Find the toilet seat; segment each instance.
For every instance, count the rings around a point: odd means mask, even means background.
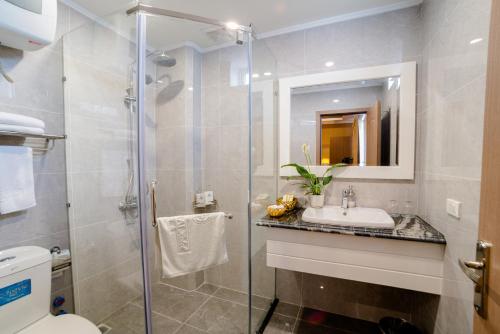
[[[19,334],[101,334],[101,332],[95,325],[85,318],[71,314],[64,315],[61,315],[56,317],[52,315],[48,315],[17,333]]]

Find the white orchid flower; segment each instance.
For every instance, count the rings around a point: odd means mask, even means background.
[[[304,143],[302,146],[302,150],[304,153],[305,154],[309,154],[310,150],[310,146],[309,145]]]

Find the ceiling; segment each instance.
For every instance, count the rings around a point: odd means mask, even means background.
[[[364,16],[411,6],[419,4],[422,0],[244,0],[144,0],[142,3],[162,8],[211,18],[226,22],[236,22],[243,25],[253,24],[257,33],[261,37],[297,30],[351,18]],[[148,44],[157,47],[166,47],[188,41],[194,42],[202,48],[210,48],[222,43],[223,36],[205,36],[212,27],[205,25],[168,18],[160,18],[151,19],[151,29],[149,25]],[[62,0],[68,4],[72,3],[95,15],[102,17],[118,11],[120,13],[136,4],[128,0]],[[122,21],[115,17],[113,21]],[[167,33],[175,30],[174,34]],[[123,22],[119,24],[123,27]]]

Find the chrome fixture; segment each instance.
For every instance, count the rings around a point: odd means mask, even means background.
[[[355,194],[352,185],[349,185],[349,187],[343,190],[342,193],[341,208],[344,209],[343,214],[343,215],[347,215],[347,214],[346,210],[350,207],[349,204],[350,202],[354,201]]]
[[[30,146],[36,152],[42,154],[49,151],[53,148],[55,144],[55,140],[62,140],[68,137],[65,135],[37,134],[33,134],[21,132],[11,131],[0,131],[0,138],[5,137],[5,140],[9,141],[9,144],[13,145],[17,145]],[[41,138],[44,141],[40,141]]]
[[[240,30],[245,32],[252,33],[252,28],[249,26],[244,26],[234,22],[224,22],[217,20],[200,16],[179,12],[166,9],[153,7],[142,3],[138,3],[137,5],[127,10],[126,13],[129,15],[139,12],[146,13],[154,15],[165,16],[208,24],[226,28],[233,30]]]
[[[176,58],[172,57],[165,52],[167,51],[162,50],[158,50],[149,54],[146,58],[152,57],[152,62],[155,64],[159,66],[166,67],[172,67],[176,65]]]
[[[493,244],[481,240],[477,242],[476,253],[476,261],[465,261],[461,259],[458,260],[458,264],[464,273],[474,284],[474,307],[479,316],[485,318],[486,316],[487,287],[490,261],[490,249]]]
[[[348,189],[344,189],[342,192],[341,208],[346,209],[348,208],[348,203],[349,191]],[[344,215],[346,214],[344,211]]]
[[[129,79],[130,85],[126,90],[126,96],[124,97],[124,101],[129,113],[129,141],[127,164],[128,170],[128,185],[124,198],[119,204],[118,209],[124,213],[133,212],[133,218],[137,218],[138,198],[134,193],[135,171],[133,158],[134,154],[134,146],[132,134],[134,130],[134,123],[137,98],[134,94],[133,83],[135,60],[129,67]],[[147,55],[146,58],[152,57],[152,61],[155,65],[168,68],[176,65],[176,58],[170,56],[163,50],[157,50]],[[145,83],[148,85],[152,83],[161,83],[161,80],[154,80],[152,76],[148,74],[145,74]],[[170,79],[168,87],[172,86],[172,83]],[[165,75],[160,78],[168,76],[169,75]]]
[[[157,207],[156,190],[156,186],[158,182],[156,180],[152,180],[154,181],[151,181],[151,196],[152,220],[152,225],[153,227],[157,227],[158,224],[157,219]]]

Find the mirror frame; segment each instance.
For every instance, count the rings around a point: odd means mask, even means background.
[[[335,169],[333,175],[338,178],[361,179],[383,179],[410,180],[414,179],[416,112],[416,76],[417,66],[415,61],[395,64],[335,71],[284,78],[279,80],[279,138],[280,142],[279,151],[279,158],[280,166],[290,163],[290,148],[291,98],[292,89],[302,87],[327,84],[366,80],[400,76],[400,96],[398,162],[398,166],[351,166]],[[299,175],[294,168],[280,168],[280,176],[287,177]],[[311,166],[311,171],[317,175],[322,175],[329,166],[317,166]]]

